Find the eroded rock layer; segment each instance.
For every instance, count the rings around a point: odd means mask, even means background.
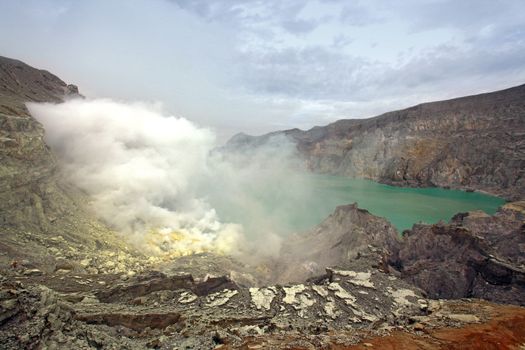
[[[423,317],[429,313],[429,301],[422,296],[420,291],[403,281],[370,268],[369,272],[335,269],[328,269],[326,276],[314,282],[245,288],[239,287],[225,276],[219,284],[211,277],[197,281],[190,275],[167,275],[153,272],[125,279],[109,275],[48,274],[44,276],[21,275],[9,270],[2,271],[0,286],[0,341],[5,349],[33,348],[120,349],[172,348],[210,349],[222,344],[236,348],[241,347],[246,338],[262,335],[301,334],[314,340],[335,332],[356,332],[355,337],[344,336],[345,343],[354,343],[364,336],[357,336],[359,329],[380,334],[397,326],[409,329],[412,317]]]
[[[83,271],[45,273],[19,267],[0,270],[0,342],[8,349],[30,348],[127,349],[293,348],[297,349],[370,347],[376,345],[394,349],[413,344],[429,349],[461,347],[472,336],[495,346],[502,341],[510,349],[525,343],[525,334],[520,330],[525,321],[524,308],[498,305],[471,299],[451,300],[431,300],[432,288],[438,285],[464,285],[469,274],[450,274],[452,280],[440,280],[444,274],[438,268],[446,260],[456,270],[472,268],[471,258],[478,258],[480,284],[488,276],[482,269],[495,261],[517,275],[485,286],[484,294],[474,295],[499,302],[523,302],[525,294],[516,266],[522,264],[523,232],[514,229],[523,227],[523,203],[510,203],[493,217],[477,213],[461,214],[449,225],[429,225],[418,227],[424,235],[422,246],[437,248],[426,251],[415,245],[410,232],[400,241],[385,220],[374,216],[354,205],[340,207],[318,227],[303,237],[294,237],[298,250],[288,252],[278,264],[289,264],[285,270],[275,270],[288,276],[293,272],[308,280],[258,286],[244,286],[245,281],[256,280],[258,275],[236,281],[242,272],[258,270],[205,253],[158,264],[160,270],[134,275],[126,273],[108,273],[88,274]],[[227,275],[202,275],[207,266],[214,266],[220,261],[221,271],[233,270]],[[424,281],[435,280],[430,286],[412,278],[424,272]],[[304,262],[332,266],[321,271]],[[516,247],[504,248],[504,240],[510,240]],[[318,238],[323,236],[329,246],[319,246],[323,241]],[[480,242],[474,243],[464,235],[470,235]],[[436,234],[433,230],[437,227],[446,227]],[[491,279],[498,272],[491,268]],[[418,264],[422,264],[412,271],[407,269]],[[461,233],[452,228],[460,227],[464,227]],[[470,295],[445,296],[460,298]],[[479,342],[473,348],[483,348]],[[427,290],[418,289],[412,282]],[[439,254],[441,260],[434,264]]]

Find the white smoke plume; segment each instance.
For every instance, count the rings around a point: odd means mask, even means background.
[[[89,100],[76,99],[59,104],[32,104],[28,106],[33,116],[45,126],[46,141],[59,157],[65,172],[73,183],[90,195],[94,211],[101,219],[151,253],[167,252],[177,254],[187,254],[205,251],[230,253],[246,247],[243,226],[230,221],[241,214],[251,242],[266,242],[258,251],[264,254],[274,254],[278,251],[280,239],[278,228],[272,226],[276,217],[264,210],[260,197],[272,187],[283,186],[274,193],[291,193],[288,199],[295,199],[295,193],[304,193],[300,180],[293,181],[288,163],[293,147],[284,143],[274,144],[249,156],[236,156],[227,161],[218,155],[212,156],[215,139],[211,131],[196,126],[186,119],[163,114],[161,106],[143,103],[121,103],[105,99]],[[211,203],[231,211],[240,210],[244,213],[234,213],[228,221],[221,220]]]

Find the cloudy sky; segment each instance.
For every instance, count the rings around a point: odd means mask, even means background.
[[[21,59],[31,65],[49,70],[68,82],[77,84],[82,92],[89,97],[109,97],[121,100],[141,100],[161,102],[166,110],[216,130],[221,140],[239,131],[255,134],[291,127],[307,128],[343,118],[361,118],[422,102],[499,89],[525,83],[525,0],[322,0],[310,1],[288,0],[120,0],[0,0],[0,55]]]

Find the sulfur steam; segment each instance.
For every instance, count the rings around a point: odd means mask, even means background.
[[[196,126],[186,119],[165,114],[158,105],[139,103],[121,103],[108,100],[82,100],[78,99],[59,104],[30,104],[30,111],[46,128],[46,141],[59,157],[65,173],[74,184],[90,195],[92,207],[99,218],[151,253],[187,254],[206,251],[230,253],[256,246],[260,253],[273,254],[278,251],[281,238],[279,227],[275,227],[275,214],[264,209],[259,199],[272,187],[272,193],[289,194],[287,199],[296,200],[295,193],[306,193],[300,178],[294,180],[293,169],[299,165],[289,162],[294,148],[284,140],[278,140],[249,155],[239,153],[226,157],[213,151],[216,139],[211,131]],[[227,219],[221,218],[213,205],[221,208]],[[245,218],[243,225],[234,221],[236,217]],[[233,211],[236,215],[227,215]]]

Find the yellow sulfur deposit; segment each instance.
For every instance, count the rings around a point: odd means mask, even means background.
[[[225,225],[223,229],[218,232],[210,233],[205,233],[194,230],[163,228],[154,228],[150,229],[145,233],[143,238],[144,246],[142,246],[146,253],[159,256],[172,257],[177,257],[206,252],[213,252],[219,254],[226,254],[236,248],[240,239],[239,228],[235,225]]]

